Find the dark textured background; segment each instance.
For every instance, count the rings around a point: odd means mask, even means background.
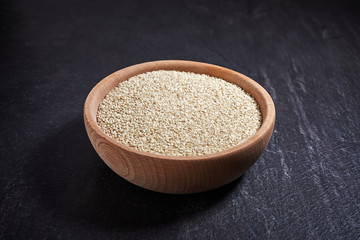
[[[360,24],[359,5],[349,1],[223,1],[154,2],[150,1],[1,1],[1,34],[0,143],[0,239],[359,239],[360,233]],[[277,119],[275,131],[267,149],[256,164],[238,180],[218,190],[201,194],[176,196],[147,191],[128,183],[110,170],[94,152],[83,127],[82,108],[87,94],[98,81],[118,69],[141,62],[161,59],[184,59],[206,62],[228,67],[251,77],[267,89],[272,96],[277,108]]]

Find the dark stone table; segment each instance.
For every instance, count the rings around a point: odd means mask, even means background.
[[[23,1],[1,1],[0,20],[1,30],[1,66],[0,109],[1,113],[0,172],[0,239],[280,239],[359,239],[360,231],[360,9],[358,4],[348,1],[173,1]],[[257,163],[238,180],[219,189],[206,193],[180,196],[155,193],[130,184],[111,171],[96,154],[89,141],[83,126],[82,109],[87,94],[96,83],[114,71],[133,64],[159,59],[185,59],[211,63],[231,68],[252,78],[266,88],[273,98],[277,108],[277,121],[273,136],[266,150]]]

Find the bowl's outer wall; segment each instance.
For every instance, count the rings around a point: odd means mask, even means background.
[[[87,133],[94,148],[103,161],[115,172],[129,182],[150,190],[167,193],[183,194],[207,191],[224,185],[239,177],[256,162],[267,146],[273,131],[275,120],[275,109],[271,98],[266,91],[261,93],[254,91],[248,83],[247,77],[234,79],[230,75],[236,72],[213,65],[195,62],[171,60],[173,61],[159,61],[136,65],[119,71],[109,76],[99,83],[90,93],[86,101],[84,109],[84,120]],[[120,82],[140,73],[160,69],[168,69],[203,73],[222,78],[241,86],[257,100],[263,115],[263,122],[266,126],[261,128],[261,134],[256,135],[245,143],[245,147],[236,150],[226,151],[220,153],[190,158],[159,155],[141,152],[118,143],[104,134],[96,124],[96,115],[99,104],[108,92]]]

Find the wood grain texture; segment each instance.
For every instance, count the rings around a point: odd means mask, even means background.
[[[147,189],[160,192],[180,194],[202,192],[222,186],[241,176],[260,156],[265,149],[272,134],[275,122],[275,106],[269,94],[259,84],[247,77],[234,71],[214,65],[190,61],[168,60],[144,63],[125,68],[110,75],[97,84],[89,94],[84,107],[84,120],[86,129],[91,142],[96,151],[108,166],[119,175],[130,182]],[[135,75],[155,70],[173,70],[199,73],[217,77],[238,85],[255,98],[259,105],[263,118],[262,125],[255,135],[245,142],[233,148],[221,152],[199,156],[178,157],[154,154],[137,150],[120,143],[103,133],[97,124],[96,117],[99,104],[103,100],[107,93],[120,83]]]

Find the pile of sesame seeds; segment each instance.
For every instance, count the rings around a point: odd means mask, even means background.
[[[208,154],[217,152],[231,148],[245,141],[254,135],[261,125],[261,114],[257,102],[241,88],[222,79],[202,74],[187,72],[160,70],[140,74],[120,83],[119,85],[109,92],[99,106],[97,114],[97,122],[101,129],[109,136],[121,143],[142,151],[165,155],[180,156],[191,156]]]

